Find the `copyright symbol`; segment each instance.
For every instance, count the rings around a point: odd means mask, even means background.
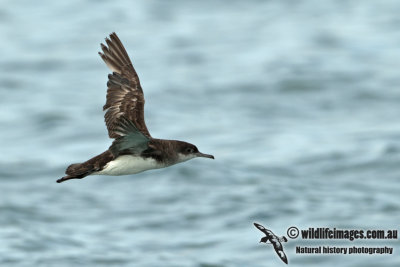
[[[297,227],[293,226],[288,228],[287,233],[288,237],[291,237],[289,238],[294,239],[298,237],[299,233],[299,231]]]

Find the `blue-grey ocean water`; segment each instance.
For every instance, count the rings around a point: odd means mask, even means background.
[[[342,229],[399,229],[400,215],[400,1],[163,1],[159,0],[143,1],[26,1],[0,1],[0,106],[0,266],[143,266],[248,267],[285,266],[270,245],[258,243],[263,234],[253,226],[253,222],[260,223],[281,237],[290,228],[328,227]],[[164,169],[150,171],[135,175],[115,177],[97,176],[56,184],[69,164],[84,161],[104,151],[110,145],[103,117],[108,69],[97,54],[105,37],[113,31],[117,32],[125,45],[141,80],[146,100],[145,115],[148,128],[154,137],[183,140],[196,144],[201,152],[215,154],[215,160],[197,159]],[[400,266],[400,245],[398,240],[306,240],[290,239],[283,244],[290,266]],[[296,246],[319,246],[393,247],[393,255],[310,255],[296,253]]]

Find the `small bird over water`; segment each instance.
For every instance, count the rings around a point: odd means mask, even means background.
[[[261,238],[260,243],[272,244],[277,254],[284,263],[288,264],[288,261],[286,255],[283,250],[283,246],[282,246],[281,242],[287,242],[287,240],[285,236],[283,236],[280,238],[274,234],[271,230],[267,229],[263,226],[257,223],[254,223],[255,227],[261,231],[265,234],[265,236]],[[269,241],[270,243],[267,242]]]
[[[113,73],[108,75],[106,103],[103,107],[105,111],[105,122],[108,130],[109,138],[115,139],[108,150],[84,162],[70,165],[66,170],[67,175],[57,180],[58,183],[73,179],[80,179],[90,175],[123,175],[134,174],[152,169],[163,168],[198,157],[202,157],[214,159],[213,155],[201,153],[195,145],[186,142],[174,140],[167,140],[152,138],[146,126],[144,118],[144,97],[138,76],[122,43],[116,34],[112,33],[109,38],[105,39],[107,45],[101,44],[102,53],[98,53]]]

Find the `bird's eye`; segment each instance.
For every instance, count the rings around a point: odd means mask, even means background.
[[[186,151],[188,153],[192,153],[195,151],[191,148],[187,148]]]

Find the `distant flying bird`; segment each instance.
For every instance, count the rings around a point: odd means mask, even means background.
[[[286,256],[283,250],[283,246],[282,246],[281,242],[287,242],[287,238],[283,236],[279,238],[270,230],[259,224],[255,223],[254,222],[255,227],[262,231],[266,236],[261,238],[260,243],[262,242],[268,244],[272,244],[276,252],[280,258],[284,263],[288,264],[288,261]],[[266,243],[269,241],[271,243]]]
[[[58,184],[70,179],[80,179],[90,175],[123,175],[134,174],[148,170],[166,167],[198,157],[202,157],[214,159],[213,155],[200,153],[195,145],[186,142],[174,140],[167,140],[152,138],[146,126],[144,118],[144,97],[138,76],[122,43],[116,34],[112,33],[109,38],[105,39],[107,45],[101,44],[102,53],[98,53],[113,73],[108,75],[106,103],[102,109],[106,111],[105,120],[109,137],[115,139],[108,150],[84,162],[70,165],[66,170],[67,175],[57,180]]]

